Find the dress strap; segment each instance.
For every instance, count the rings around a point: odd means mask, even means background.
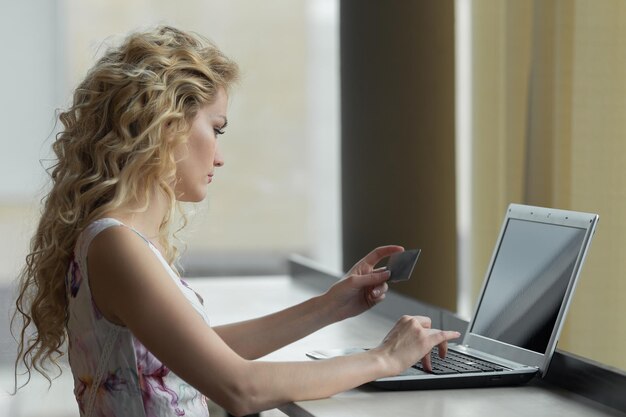
[[[79,265],[82,271],[87,271],[87,263],[86,265],[88,250],[93,239],[101,232],[109,227],[118,226],[124,226],[124,224],[117,219],[109,218],[102,218],[91,223],[84,229],[77,240],[74,252],[75,259]]]

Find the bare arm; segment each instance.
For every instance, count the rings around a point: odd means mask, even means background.
[[[336,321],[329,309],[329,304],[324,302],[321,295],[289,308],[263,317],[236,323],[213,327],[214,331],[236,352],[245,359],[257,359],[306,336]]]
[[[457,335],[448,332],[430,332],[422,327],[414,320],[406,319],[403,331],[396,325],[386,340],[380,347],[366,353],[324,361],[296,362],[257,362],[244,359],[229,347],[214,330],[207,325],[192,307],[142,240],[131,231],[124,228],[112,228],[104,231],[95,238],[89,250],[89,276],[95,302],[106,317],[126,325],[147,348],[174,372],[231,413],[241,415],[274,407],[285,402],[326,397],[382,376],[394,374],[420,358],[435,345]],[[406,325],[416,326],[409,332]]]
[[[363,312],[384,299],[387,288],[386,280],[390,277],[386,270],[374,270],[375,265],[384,258],[403,249],[399,245],[380,246],[372,251],[355,265],[344,278],[334,285],[325,293],[294,306],[270,315],[247,321],[214,327],[214,329],[227,344],[240,355],[247,359],[255,359],[263,356],[304,337],[328,325]]]

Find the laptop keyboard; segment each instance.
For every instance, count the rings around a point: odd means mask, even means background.
[[[449,350],[444,360],[439,357],[437,347],[435,347],[431,353],[432,374],[451,374],[464,373],[487,372],[498,372],[507,369],[499,365],[453,351]],[[426,372],[423,367],[421,361],[412,366],[419,370]]]

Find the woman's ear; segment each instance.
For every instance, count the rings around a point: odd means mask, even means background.
[[[166,142],[171,143],[176,142],[176,140],[180,135],[180,128],[179,123],[175,120],[169,120],[164,123],[162,130],[162,135],[166,140]]]
[[[167,121],[163,124],[163,129],[165,133],[168,137],[173,137],[181,134],[187,129],[187,124],[184,119],[178,119],[174,118]]]

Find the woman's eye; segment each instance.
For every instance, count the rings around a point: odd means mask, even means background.
[[[223,129],[219,128],[215,128],[213,129],[216,136],[222,135],[226,132]]]

